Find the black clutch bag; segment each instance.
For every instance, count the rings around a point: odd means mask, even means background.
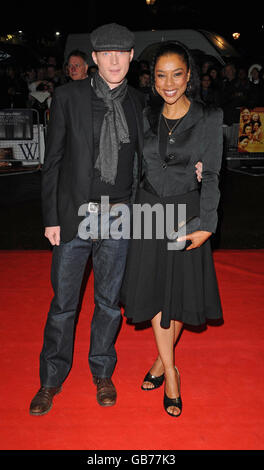
[[[186,249],[191,243],[191,241],[190,240],[178,241],[178,238],[194,232],[200,229],[200,218],[196,216],[192,217],[186,221],[179,222],[178,227],[178,232],[174,231],[168,238],[171,240],[168,244],[168,250],[178,250],[182,251]]]

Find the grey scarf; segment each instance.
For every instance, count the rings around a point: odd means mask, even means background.
[[[121,143],[129,143],[129,132],[125,116],[122,105],[122,102],[127,92],[127,80],[125,79],[120,86],[113,89],[110,89],[107,84],[98,73],[95,73],[92,80],[92,86],[98,98],[102,98],[107,107],[101,129],[99,148],[99,154],[95,163],[95,168],[99,170],[101,175],[101,180],[107,183],[114,184],[116,179],[118,160],[118,153]]]

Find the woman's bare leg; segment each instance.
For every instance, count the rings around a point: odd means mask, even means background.
[[[175,336],[177,338],[181,330],[180,325],[177,324],[180,322],[171,321],[170,327],[165,329],[160,326],[161,312],[152,319],[152,325],[157,346],[159,354],[159,359],[163,365],[165,376],[165,391],[166,395],[170,398],[175,398],[179,397],[179,392],[178,385],[177,376],[174,363],[174,352]],[[168,412],[176,415],[180,413],[180,409],[175,406],[168,407]]]
[[[156,377],[161,376],[164,372],[164,367],[160,356],[159,354],[156,360],[150,370],[151,375],[156,376]],[[174,345],[175,345],[178,338],[182,329],[183,324],[181,322],[177,321],[173,321],[170,323],[174,323]],[[143,387],[149,389],[154,388],[154,386],[151,382],[145,381],[143,383]],[[159,317],[159,322],[160,320],[160,316]],[[157,314],[160,315],[161,315],[162,314]]]

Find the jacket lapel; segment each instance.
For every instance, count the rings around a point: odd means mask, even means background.
[[[202,103],[196,101],[192,101],[188,112],[176,128],[173,135],[178,135],[194,126],[199,120],[203,118],[203,107]],[[147,109],[145,114],[148,120],[151,129],[154,134],[158,135],[158,128],[163,107],[163,105],[159,105],[161,106],[150,107]]]
[[[176,128],[174,132],[174,135],[178,135],[184,132],[194,126],[203,116],[203,104],[195,101],[191,101],[191,104],[188,112]]]

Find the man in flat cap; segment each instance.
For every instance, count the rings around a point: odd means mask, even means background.
[[[124,237],[105,237],[99,234],[88,237],[80,236],[80,222],[97,217],[99,226],[104,216],[102,197],[108,196],[110,208],[117,208],[120,204],[129,207],[138,184],[140,169],[140,157],[142,150],[142,109],[137,92],[127,84],[126,75],[133,56],[134,35],[126,28],[115,23],[98,27],[91,35],[93,50],[92,56],[99,69],[91,79],[78,80],[57,88],[52,102],[42,177],[42,200],[45,235],[53,246],[51,277],[54,294],[45,326],[43,347],[40,356],[40,388],[30,404],[30,415],[43,415],[51,409],[54,395],[60,392],[63,384],[71,368],[72,362],[75,324],[81,286],[88,258],[92,256],[94,276],[94,299],[95,307],[91,325],[89,364],[97,392],[97,401],[102,406],[113,406],[116,401],[116,390],[111,379],[116,363],[115,343],[121,319],[119,304],[119,294],[124,271],[129,240]],[[110,223],[117,217],[110,212],[107,216]]]

